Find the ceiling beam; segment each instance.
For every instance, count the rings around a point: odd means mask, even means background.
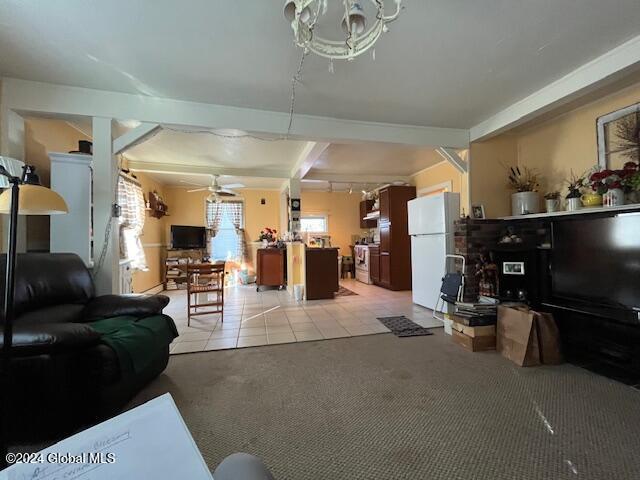
[[[66,115],[95,116],[119,119],[135,119],[143,122],[214,129],[233,128],[259,133],[281,135],[286,134],[289,120],[289,113],[218,105],[66,86],[8,78],[4,78],[2,84],[2,96],[0,100],[4,108],[32,115]],[[469,143],[469,130],[371,122],[296,114],[293,122],[292,137],[325,141],[369,141],[393,143],[425,147],[444,146],[455,148],[467,148]]]
[[[162,127],[156,123],[141,123],[140,125],[117,138],[113,142],[113,154],[115,155],[119,154],[132,147],[143,142]]]
[[[471,128],[470,137],[471,142],[486,139],[518,126],[591,92],[618,80],[634,70],[640,69],[640,35],[609,51],[603,55],[583,65],[565,76],[510,106],[475,126]]]
[[[322,173],[320,170],[307,175],[303,180],[322,181],[337,183],[370,184],[384,184],[396,181],[410,182],[411,176],[380,175],[362,174],[338,174]]]
[[[186,174],[205,175],[222,175],[244,177],[278,178],[289,179],[289,171],[283,170],[229,168],[225,167],[216,167],[201,165],[173,164],[139,161],[128,159],[128,168],[132,171],[152,173]]]
[[[468,172],[468,163],[461,158],[455,150],[450,148],[444,147],[439,147],[436,151],[440,156],[448,162],[461,173],[464,174]]]
[[[291,172],[291,178],[296,178],[301,179],[305,177],[313,166],[313,165],[321,155],[330,145],[330,143],[324,142],[307,142],[296,163]]]

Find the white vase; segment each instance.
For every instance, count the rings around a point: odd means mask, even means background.
[[[620,206],[625,204],[625,197],[624,193],[622,189],[612,189],[608,191],[603,195],[603,206],[607,207],[611,207]]]
[[[523,215],[536,213],[540,213],[540,206],[539,197],[537,192],[518,192],[513,194],[511,198],[512,210],[512,215]]]
[[[578,210],[582,208],[582,203],[581,198],[577,197],[579,198],[568,198],[566,202],[566,210],[569,211],[574,211]]]

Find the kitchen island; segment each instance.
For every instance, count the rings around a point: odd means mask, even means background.
[[[335,293],[339,290],[338,275],[338,248],[313,248],[307,247],[305,250],[305,262],[306,300],[329,299],[334,298]]]

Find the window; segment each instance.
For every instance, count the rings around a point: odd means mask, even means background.
[[[225,201],[221,202],[207,202],[206,219],[211,232],[210,247],[210,255],[215,260],[225,260],[240,262],[244,260],[245,253],[244,224],[244,203],[240,201]]]
[[[301,218],[301,232],[320,233],[328,233],[328,219],[327,215],[317,215],[303,215]]]

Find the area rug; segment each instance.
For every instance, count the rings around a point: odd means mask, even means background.
[[[335,295],[336,297],[341,296],[347,296],[358,295],[358,294],[342,286],[340,286],[338,292],[337,291]]]
[[[424,336],[434,334],[428,329],[420,326],[404,316],[394,316],[390,317],[379,317],[378,320],[384,325],[391,330],[393,334],[399,337]]]

